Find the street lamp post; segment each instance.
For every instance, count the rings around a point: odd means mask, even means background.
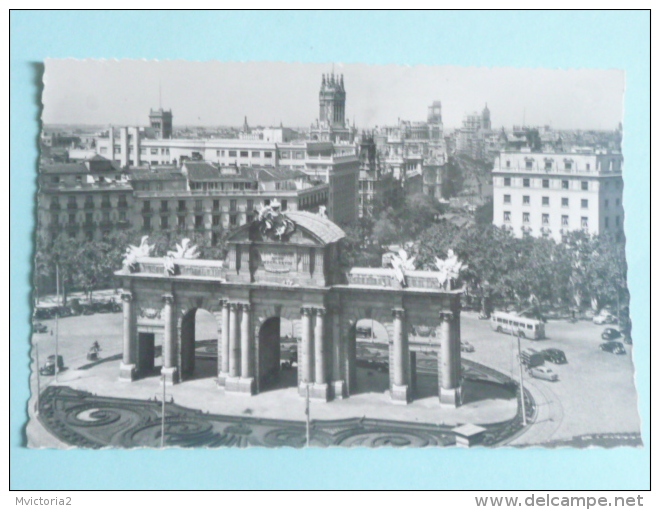
[[[161,426],[161,434],[160,447],[164,449],[165,429],[165,412],[166,390],[166,380],[165,375],[161,375],[163,393],[162,398]]]

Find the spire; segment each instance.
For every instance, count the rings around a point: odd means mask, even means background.
[[[343,91],[344,88],[344,77],[342,73],[340,81],[340,86]]]
[[[322,86],[325,86],[326,84],[326,76],[324,72],[322,75]]]
[[[249,127],[247,119],[247,116],[244,117],[243,132],[248,133],[249,133]]]

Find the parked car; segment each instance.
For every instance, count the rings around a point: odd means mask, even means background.
[[[545,360],[557,364],[567,364],[567,359],[564,352],[562,350],[554,348],[549,348],[542,351],[541,352]]]
[[[54,318],[56,314],[57,308],[55,305],[50,307],[36,307],[35,312],[34,318],[38,320],[46,320]]]
[[[626,353],[626,350],[624,346],[621,342],[613,341],[609,341],[600,344],[600,349],[603,351],[621,355]]]
[[[616,317],[606,310],[602,310],[599,314],[593,317],[593,323],[598,325],[609,324],[616,324],[618,321],[617,317]]]
[[[536,366],[535,367],[531,367],[528,371],[531,376],[535,378],[551,381],[558,381],[558,376],[551,368],[544,366]]]
[[[58,372],[62,371],[64,367],[63,357],[60,355],[56,356],[51,354],[47,359],[46,363],[39,369],[39,374],[46,376],[51,376],[55,374],[56,359],[57,357],[57,362]]]
[[[464,352],[471,353],[475,351],[475,347],[473,345],[466,341],[461,341],[461,352]]]
[[[48,331],[48,327],[44,324],[40,322],[34,322],[33,324],[33,328],[34,332],[39,333],[47,333]]]
[[[619,338],[623,335],[621,335],[620,331],[614,328],[606,328],[601,335],[602,340],[614,340]]]

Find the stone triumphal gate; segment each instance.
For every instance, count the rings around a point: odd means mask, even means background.
[[[250,395],[264,391],[280,370],[280,317],[300,323],[300,336],[297,340],[298,392],[320,400],[349,397],[356,389],[356,324],[359,319],[373,319],[385,326],[388,334],[390,394],[393,402],[408,403],[414,398],[416,379],[416,353],[435,352],[438,358],[438,393],[441,404],[460,405],[461,369],[460,332],[460,291],[446,289],[439,281],[439,273],[428,271],[396,271],[391,268],[353,268],[347,271],[340,266],[343,230],[322,215],[297,211],[281,213],[275,209],[270,216],[263,216],[234,232],[228,240],[228,253],[225,261],[176,258],[137,257],[116,274],[123,280],[123,356],[119,378],[130,381],[153,374],[156,338],[162,343],[162,373],[170,384],[180,383],[191,377],[195,362],[195,313],[199,308],[211,312],[216,319],[218,335],[217,382],[225,391]]]

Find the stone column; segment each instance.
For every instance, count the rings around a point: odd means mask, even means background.
[[[240,342],[241,374],[239,384],[239,391],[243,393],[254,394],[254,378],[252,372],[252,358],[251,360],[252,344],[251,336],[252,331],[250,313],[250,304],[242,304],[241,307]]]
[[[221,315],[222,319],[222,329],[219,350],[219,363],[218,384],[223,387],[229,372],[229,356],[230,358],[229,349],[229,302],[225,299],[220,299],[220,305],[222,310]]]
[[[439,371],[440,379],[439,396],[441,404],[451,407],[456,407],[460,405],[460,348],[456,344],[460,345],[460,333],[456,334],[455,322],[457,318],[453,312],[441,312],[440,317],[442,321],[441,332],[441,355],[439,358]]]
[[[228,391],[239,391],[238,383],[241,359],[241,347],[239,343],[238,332],[238,303],[229,303],[229,374],[225,382],[225,389]]]
[[[299,353],[298,368],[300,372],[299,383],[299,393],[305,397],[307,389],[308,384],[312,382],[311,371],[311,350],[312,346],[311,331],[311,316],[312,310],[306,306],[301,309],[301,352]]]
[[[179,382],[178,377],[178,372],[176,350],[176,318],[174,312],[174,297],[171,293],[163,295],[164,306],[162,312],[164,327],[162,354],[162,367],[161,372],[166,381],[166,384],[175,384]]]
[[[390,373],[393,378],[391,385],[391,397],[394,402],[407,404],[409,400],[409,387],[407,379],[407,372],[405,367],[407,352],[407,338],[404,331],[404,324],[405,310],[400,308],[396,308],[392,310],[394,319],[393,322],[393,340],[392,344],[393,354],[392,358],[393,362],[393,366]]]
[[[325,355],[324,328],[324,318],[326,311],[324,308],[315,308],[315,315],[314,340],[315,382],[311,396],[314,399],[328,400],[328,385],[326,379]]]
[[[333,310],[331,315],[332,333],[332,371],[333,393],[333,397],[338,399],[345,398],[347,395],[345,376],[342,370],[344,365],[342,361],[342,355],[344,351],[342,344],[341,319],[341,310],[338,308]]]
[[[121,295],[123,310],[123,354],[120,366],[119,380],[132,381],[137,378],[136,363],[136,321],[132,299],[132,292],[125,291]]]

